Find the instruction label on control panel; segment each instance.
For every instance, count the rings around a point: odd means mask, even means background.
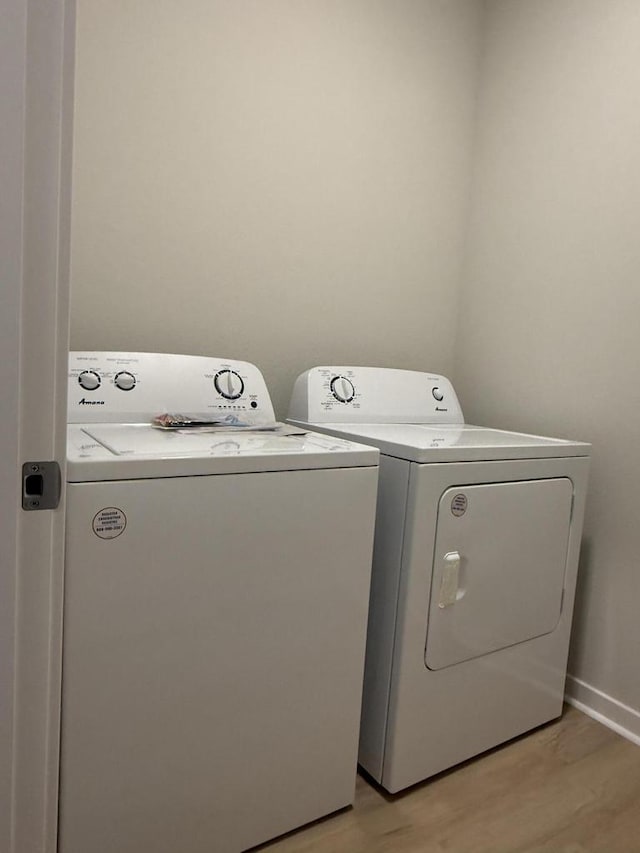
[[[114,507],[107,507],[102,509],[94,516],[92,524],[93,531],[98,538],[107,539],[112,539],[121,535],[124,531],[126,527],[127,521],[125,513],[121,509]]]

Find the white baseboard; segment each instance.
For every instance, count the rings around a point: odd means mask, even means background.
[[[634,743],[640,746],[640,712],[575,677],[568,675],[566,680],[565,691],[565,701],[579,710],[603,724]]]

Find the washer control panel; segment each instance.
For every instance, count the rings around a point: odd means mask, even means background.
[[[235,414],[241,421],[259,424],[275,421],[275,417],[270,397],[263,377],[258,368],[247,362],[219,358],[159,353],[144,353],[75,351],[69,354],[68,392],[68,423],[124,423],[147,422],[157,415],[165,413],[199,414],[214,417]]]
[[[298,377],[294,386],[288,416],[289,420],[311,423],[432,423],[463,424],[464,419],[456,394],[450,381],[442,375],[405,370],[371,367],[320,366],[309,369]]]

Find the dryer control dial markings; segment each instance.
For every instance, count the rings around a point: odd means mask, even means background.
[[[234,400],[240,398],[244,391],[244,383],[240,375],[235,371],[228,369],[223,369],[216,374],[214,378],[214,385],[216,389],[225,399]]]
[[[333,395],[339,402],[346,403],[350,402],[354,399],[355,393],[355,388],[350,380],[343,376],[334,376],[330,382],[330,388]]]
[[[101,384],[101,378],[97,372],[90,370],[84,370],[78,377],[78,381],[81,387],[86,390],[96,390]]]

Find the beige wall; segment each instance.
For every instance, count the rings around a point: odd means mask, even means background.
[[[572,674],[640,712],[640,515],[637,498],[640,479],[640,236],[640,4],[635,0],[491,0],[488,5],[483,82],[476,161],[475,200],[471,223],[468,260],[461,295],[455,377],[467,417],[478,422],[587,439],[593,443],[592,474],[581,571],[581,583],[570,665]]]
[[[263,370],[281,417],[285,414],[292,383],[299,371],[318,363],[392,364],[407,368],[451,371],[463,220],[467,201],[480,5],[471,0],[251,0],[79,0],[73,229],[72,347],[186,352],[236,357],[256,362]]]

